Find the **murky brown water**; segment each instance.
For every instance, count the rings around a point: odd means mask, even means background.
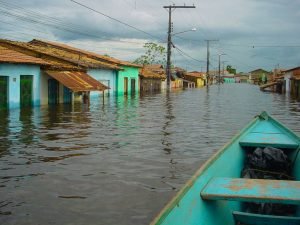
[[[90,107],[78,105],[36,108],[29,110],[14,110],[8,113],[0,112],[0,224],[102,224],[106,225],[123,224],[148,224],[154,216],[192,175],[199,166],[256,115],[264,109],[299,134],[300,130],[300,103],[282,95],[259,92],[258,87],[245,84],[228,84],[220,86],[213,86],[209,88],[173,92],[168,95],[164,93],[138,97],[111,97],[106,99],[104,105],[99,101],[92,103]]]

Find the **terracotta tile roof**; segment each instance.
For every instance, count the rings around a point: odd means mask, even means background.
[[[49,65],[47,62],[39,58],[37,58],[23,54],[13,50],[0,46],[0,62],[11,63],[15,63],[30,64],[45,65]]]
[[[145,65],[144,67],[146,67],[148,69],[155,70],[159,70],[163,69],[163,65],[159,64],[153,64],[149,65]]]
[[[259,72],[268,73],[270,72],[263,69],[260,68],[249,72],[250,73],[254,73]]]
[[[164,68],[162,66],[157,64],[158,65],[145,65],[144,68],[153,72],[166,76],[166,72]]]
[[[92,52],[76,48],[65,44],[42,40],[33,39],[33,40],[28,43],[30,43],[34,45],[45,46],[60,49],[77,54],[77,55],[80,54],[87,56],[90,58],[96,59],[106,63],[112,64],[116,66],[122,65],[123,66],[128,66],[141,68],[143,66],[125,61],[120,60],[115,58],[102,55]]]
[[[158,73],[151,70],[145,67],[143,67],[143,68],[139,70],[139,75],[144,78],[148,78],[161,79],[163,80],[167,78],[166,77],[164,73]]]
[[[202,78],[206,75],[205,74],[201,72],[194,71],[192,72],[188,72],[184,75],[186,76],[197,77]]]
[[[93,78],[87,74],[83,72],[69,71],[58,71],[46,70],[45,73],[52,77],[70,89],[75,92],[84,91],[103,91],[108,89],[110,88],[106,86]]]
[[[80,66],[86,68],[97,68],[106,69],[121,70],[121,68],[115,65],[114,65],[96,60],[77,53],[73,53],[63,50],[55,48],[44,46],[38,45],[34,45],[29,43],[13,41],[5,40],[0,40],[0,45],[3,44],[9,45],[13,47],[14,46],[21,48],[25,50],[33,51],[41,55],[44,55],[54,57],[63,61],[66,61],[72,63],[73,65]]]

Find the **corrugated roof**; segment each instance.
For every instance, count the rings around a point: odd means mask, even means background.
[[[34,45],[29,43],[23,42],[14,41],[6,40],[0,40],[0,44],[7,44],[13,46],[15,46],[32,51],[33,51],[40,54],[40,55],[44,55],[49,56],[72,63],[74,65],[80,66],[86,68],[97,68],[106,69],[121,70],[121,68],[115,65],[109,63],[101,62],[101,61],[86,57],[86,56],[75,53],[69,52],[65,50],[59,49],[49,46]]]
[[[28,43],[35,45],[51,46],[58,49],[62,49],[66,51],[72,52],[77,54],[79,53],[95,59],[99,60],[103,62],[108,63],[115,65],[119,65],[135,67],[141,68],[142,66],[140,65],[117,59],[116,59],[112,57],[102,55],[92,52],[85,50],[79,49],[65,44],[53,42],[51,41],[41,40],[34,39]]]
[[[166,78],[165,74],[162,74],[154,72],[144,67],[143,68],[139,70],[139,75],[144,78],[162,79],[166,79]]]
[[[50,65],[47,62],[39,58],[37,58],[23,54],[19,52],[9,49],[5,47],[0,46],[0,62],[11,63],[16,63],[29,64],[46,65]]]
[[[75,92],[84,91],[103,91],[108,89],[110,88],[106,86],[93,78],[87,74],[83,72],[69,71],[58,71],[46,70],[45,73],[52,77],[70,89]]]

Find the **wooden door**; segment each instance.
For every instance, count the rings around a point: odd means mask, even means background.
[[[135,79],[131,79],[131,93],[134,94],[135,92],[136,85],[134,84],[136,84],[136,80]]]
[[[3,108],[7,108],[8,106],[8,77],[6,76],[0,76],[0,109]]]
[[[48,104],[58,104],[59,102],[59,84],[57,80],[53,79],[49,79],[48,82]]]
[[[127,96],[128,92],[128,79],[126,76],[124,79],[124,94],[126,94]]]
[[[31,106],[33,102],[33,76],[31,75],[21,75],[20,78],[20,103],[21,107]]]

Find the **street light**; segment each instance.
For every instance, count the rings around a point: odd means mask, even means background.
[[[220,67],[221,67],[221,63],[220,60],[222,55],[227,55],[224,53],[217,55],[219,56],[219,79],[218,83],[220,84],[221,80],[220,77],[220,75],[221,71],[220,73],[221,68]]]
[[[197,29],[196,28],[192,28],[192,29],[179,32],[171,34],[171,36],[177,35],[183,33],[189,32],[192,31],[196,31]]]

